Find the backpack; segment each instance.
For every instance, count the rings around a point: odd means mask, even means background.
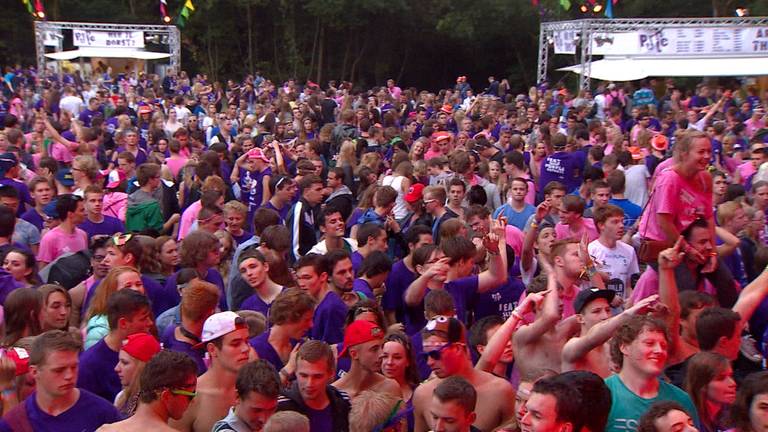
[[[40,278],[48,283],[58,284],[67,289],[71,289],[88,278],[91,274],[91,269],[90,254],[86,249],[78,252],[62,255],[54,261],[46,266],[40,273]]]

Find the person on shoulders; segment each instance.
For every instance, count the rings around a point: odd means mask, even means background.
[[[281,381],[274,367],[268,362],[264,360],[257,360],[246,365],[239,370],[235,385],[237,392],[237,399],[235,405],[230,410],[227,416],[214,424],[210,432],[261,432],[266,424],[276,411],[278,398],[281,388]]]
[[[332,431],[337,432],[349,432],[349,415],[351,408],[349,396],[344,392],[330,385],[330,381],[335,375],[335,357],[332,349],[327,343],[317,340],[311,340],[302,344],[298,350],[296,358],[296,381],[278,397],[278,411],[294,411],[304,415],[310,420],[310,432]]]
[[[0,422],[0,432],[28,431],[70,431],[95,430],[103,425],[120,421],[119,412],[112,404],[86,390],[78,389],[75,384],[77,378],[79,365],[78,354],[81,349],[81,343],[71,333],[60,330],[51,330],[36,337],[32,344],[29,360],[31,373],[36,383],[35,391],[24,401],[5,414]]]
[[[193,361],[185,354],[166,350],[162,350],[148,361],[139,378],[139,404],[135,413],[126,420],[102,426],[96,432],[146,432],[151,431],[172,432],[177,430],[168,425],[168,420],[179,420],[191,404],[196,395],[196,367]]]
[[[245,320],[233,312],[227,311],[211,315],[204,323],[201,341],[196,347],[205,349],[210,362],[209,370],[197,379],[197,395],[182,418],[172,420],[168,423],[177,430],[189,432],[209,432],[217,421],[225,417],[236,401],[237,395],[235,385],[238,372],[248,362],[251,350],[248,344],[248,328]]]

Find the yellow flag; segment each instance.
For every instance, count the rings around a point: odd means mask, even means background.
[[[185,7],[192,11],[196,10],[195,9],[194,6],[192,2],[192,0],[186,0],[185,5]]]

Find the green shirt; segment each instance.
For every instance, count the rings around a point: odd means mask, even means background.
[[[693,403],[687,393],[675,386],[659,379],[659,388],[657,396],[649,399],[641,398],[626,387],[617,374],[604,379],[611,392],[612,398],[611,408],[605,432],[617,432],[636,431],[641,417],[655,401],[674,401],[680,403],[690,415],[697,427],[700,427],[697,411]]]

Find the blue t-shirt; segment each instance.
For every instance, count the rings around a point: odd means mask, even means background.
[[[112,404],[86,390],[80,389],[79,397],[76,403],[66,411],[56,416],[52,416],[42,411],[37,404],[35,392],[24,401],[29,422],[35,432],[91,432],[106,424],[116,423],[121,420],[119,412]],[[0,432],[12,432],[11,428],[4,420],[0,420]]]
[[[313,317],[313,326],[310,331],[310,338],[314,340],[322,340],[330,344],[342,342],[344,337],[344,326],[348,307],[335,292],[329,291],[316,308]]]
[[[634,225],[636,221],[640,218],[642,211],[641,207],[625,198],[626,199],[620,199],[612,198],[609,200],[609,204],[615,205],[621,208],[624,212],[624,227],[630,227]]]
[[[81,229],[87,233],[89,238],[98,235],[108,235],[110,236],[116,233],[121,233],[125,231],[124,224],[119,219],[109,216],[104,216],[102,223],[95,223],[86,218],[86,220],[78,226]]]
[[[416,274],[408,269],[403,260],[399,260],[394,263],[386,281],[386,289],[382,301],[382,306],[385,311],[395,311],[397,321],[405,324],[406,334],[412,334],[419,329],[413,329],[409,328],[409,323],[406,319],[403,296],[408,287],[416,278]]]
[[[186,354],[197,364],[198,375],[201,375],[206,372],[207,368],[204,359],[204,349],[194,349],[192,344],[182,341],[177,340],[175,336],[175,329],[178,327],[174,325],[166,328],[165,332],[161,336],[160,341],[164,349],[165,349]]]
[[[543,199],[543,191],[547,184],[552,181],[557,181],[563,184],[566,188],[566,192],[569,193],[575,190],[581,185],[583,178],[583,172],[586,165],[586,158],[582,152],[570,152],[560,151],[546,157],[541,163],[539,183],[539,199]]]
[[[368,299],[375,299],[375,296],[369,284],[365,280],[358,278],[353,281],[353,291],[364,294]]]
[[[77,384],[79,388],[85,389],[105,399],[106,401],[113,402],[116,396],[122,388],[119,377],[114,370],[118,362],[118,352],[112,350],[106,343],[104,339],[102,339],[80,355],[80,361]]]
[[[521,231],[525,229],[526,224],[531,215],[535,214],[536,208],[533,206],[526,203],[525,207],[520,213],[513,209],[511,205],[507,203],[496,209],[493,214],[494,219],[498,218],[501,213],[505,217],[506,217],[508,225],[512,225],[520,229]]]

